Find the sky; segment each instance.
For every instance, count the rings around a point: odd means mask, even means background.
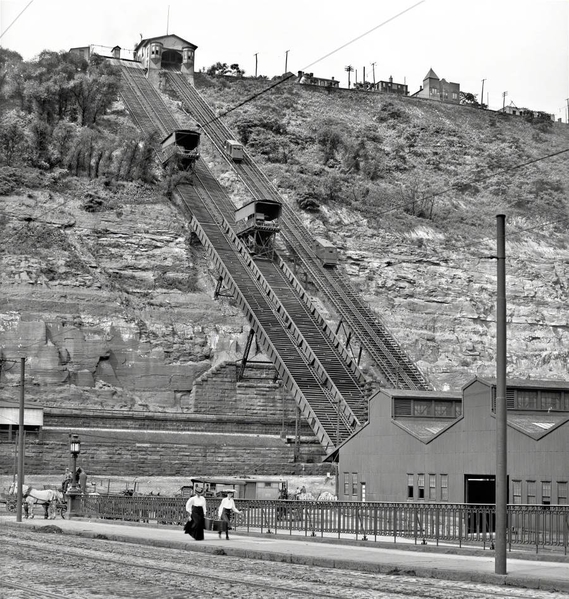
[[[60,51],[79,46],[96,45],[100,54],[118,44],[126,53],[143,38],[175,34],[196,45],[196,71],[208,67],[216,62],[238,63],[248,76],[263,75],[270,77],[282,74],[284,70],[313,72],[315,76],[339,79],[341,87],[347,87],[348,77],[345,66],[352,65],[351,81],[365,79],[388,80],[392,75],[394,82],[408,84],[410,94],[418,90],[431,67],[439,77],[460,84],[461,91],[481,95],[484,88],[483,101],[495,110],[509,104],[551,113],[567,122],[569,98],[569,0],[352,0],[348,2],[336,0],[203,0],[199,2],[184,0],[95,0],[0,0],[0,45],[20,53],[25,60],[31,60],[44,49]]]

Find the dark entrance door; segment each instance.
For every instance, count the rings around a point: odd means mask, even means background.
[[[165,49],[162,54],[161,68],[165,70],[177,71],[181,70],[182,61],[182,57],[181,53],[175,50]]]
[[[486,533],[495,531],[495,517],[494,513],[496,496],[495,481],[495,475],[465,475],[465,502],[469,504],[477,504],[477,507],[469,511],[467,518],[467,527],[469,533]]]

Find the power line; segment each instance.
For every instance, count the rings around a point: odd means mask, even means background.
[[[12,22],[0,35],[0,39],[3,37],[19,18],[27,9],[33,2],[35,0],[30,0],[30,1],[26,6],[17,16]]]
[[[427,0],[419,0],[421,1],[377,25],[368,31],[347,42],[313,62],[302,68],[303,71],[326,59],[330,56],[361,39],[366,36],[410,11],[426,1]],[[295,75],[289,75],[263,90],[251,96],[242,102],[217,116],[201,126],[205,126],[215,122],[229,114],[235,110],[250,102],[274,88],[295,77]]]

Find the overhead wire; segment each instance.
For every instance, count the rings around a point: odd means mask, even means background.
[[[0,35],[0,40],[15,23],[20,17],[34,1],[35,0],[30,0],[30,1],[24,8],[16,17],[10,24]]]
[[[334,54],[361,39],[380,28],[407,13],[426,1],[427,0],[420,0],[419,2],[401,11],[395,15],[373,27],[373,28],[345,43],[309,64],[302,69],[303,71],[326,59]],[[221,113],[214,118],[207,122],[201,125],[206,126],[217,121],[226,116],[235,110],[247,104],[255,99],[296,76],[292,74],[285,77],[263,90],[252,95],[242,102]]]

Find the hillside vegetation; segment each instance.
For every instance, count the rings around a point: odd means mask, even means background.
[[[487,258],[495,253],[495,214],[507,214],[508,264],[509,374],[516,376],[569,379],[569,234],[569,152],[543,161],[538,158],[569,148],[569,126],[521,119],[460,106],[346,90],[330,93],[287,82],[222,117],[315,235],[327,237],[341,250],[341,268],[437,388],[460,387],[471,375],[490,376],[494,373],[495,337],[495,263]],[[168,183],[151,157],[155,139],[143,139],[111,92],[115,74],[96,62],[67,69],[66,58],[49,53],[44,58],[61,67],[60,71],[2,55],[0,182],[1,289],[0,340],[4,359],[24,351],[29,358],[30,398],[54,403],[180,410],[197,377],[222,360],[240,358],[249,328],[231,299],[212,300],[217,276],[184,221],[167,200]],[[262,90],[268,82],[198,75],[195,85],[219,115]],[[237,204],[250,198],[235,176],[204,138],[201,153]],[[79,117],[77,89],[93,89],[103,76],[114,101],[104,103],[94,119]],[[314,299],[335,328],[338,316],[315,295]],[[1,376],[17,394],[17,377],[5,367]],[[195,124],[168,98],[183,127]],[[13,90],[14,73],[24,73],[27,86]],[[364,357],[363,368],[374,379],[374,370]],[[49,73],[58,72],[59,88]],[[9,147],[4,140],[20,141]]]
[[[285,83],[228,114],[224,120],[254,156],[262,162],[275,181],[302,208],[315,211],[320,207],[343,207],[360,213],[376,227],[400,226],[402,231],[418,225],[432,227],[452,238],[494,233],[494,216],[501,210],[513,223],[537,225],[540,220],[557,223],[552,230],[565,234],[564,220],[569,217],[569,174],[567,153],[520,169],[523,164],[569,148],[569,127],[546,120],[519,118],[469,107],[375,93],[340,90],[327,92],[314,87]],[[220,115],[263,89],[256,81],[202,78],[198,82],[198,89]]]

